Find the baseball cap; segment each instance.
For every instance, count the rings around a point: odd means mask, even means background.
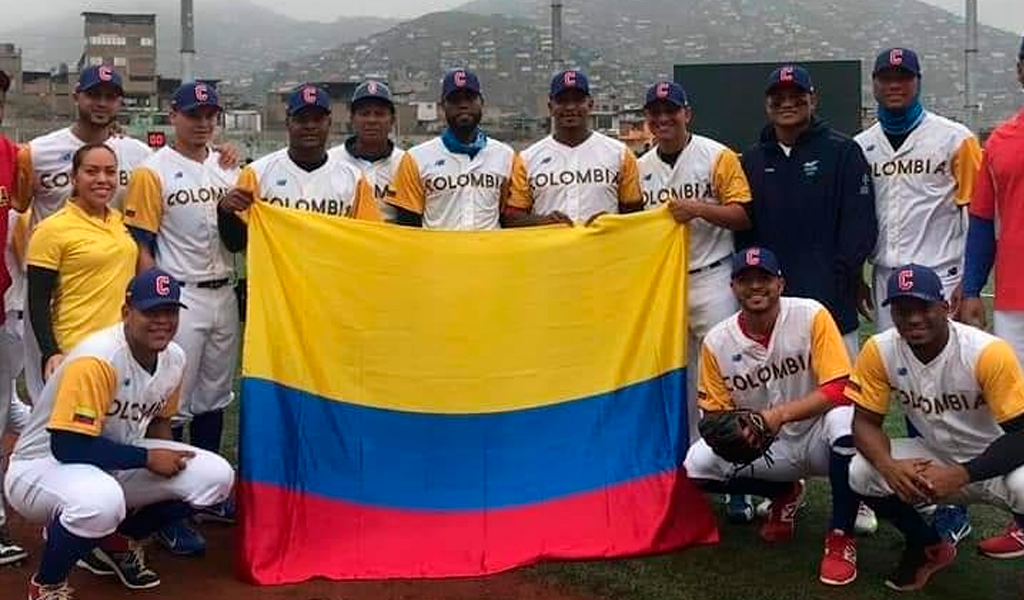
[[[309,83],[298,86],[289,96],[287,102],[287,115],[292,116],[305,109],[312,108],[318,108],[329,113],[331,112],[331,100],[329,94],[323,89],[318,86]]]
[[[568,90],[579,90],[586,95],[590,95],[589,81],[585,74],[581,71],[572,69],[561,72],[555,75],[552,79],[550,87],[550,97],[554,97]]]
[[[80,72],[76,92],[84,92],[103,84],[109,84],[115,87],[119,93],[123,95],[123,85],[121,76],[111,67],[107,65],[99,65],[89,67]]]
[[[354,92],[349,105],[353,106],[357,103],[364,100],[375,99],[393,106],[392,96],[389,87],[384,83],[373,80],[369,80],[360,84]]]
[[[766,248],[754,246],[735,253],[732,258],[732,277],[736,277],[741,272],[749,268],[758,268],[774,276],[781,277],[782,271],[777,258],[774,253]]]
[[[470,70],[462,69],[456,69],[448,72],[443,79],[442,88],[442,100],[446,98],[453,93],[460,91],[467,90],[476,94],[481,94],[481,88],[479,80],[476,74]]]
[[[809,93],[814,93],[815,89],[808,70],[802,67],[795,65],[784,65],[774,70],[768,80],[765,90],[766,95],[771,93],[777,86],[790,85],[800,88]]]
[[[126,301],[129,306],[140,311],[145,311],[164,306],[177,306],[181,308],[187,308],[180,300],[180,283],[172,276],[161,269],[154,267],[136,275],[130,282],[127,290]]]
[[[190,82],[182,85],[176,90],[172,100],[172,108],[177,111],[184,112],[191,111],[204,106],[210,106],[220,110],[219,99],[215,86],[200,82]]]
[[[921,70],[917,54],[913,50],[906,48],[896,47],[881,51],[876,58],[873,70],[871,75],[876,75],[880,72],[888,69],[899,69],[907,71],[919,76],[921,75]]]
[[[659,101],[664,101],[672,104],[678,107],[684,107],[688,106],[688,99],[685,90],[678,84],[674,82],[664,81],[653,84],[646,92],[644,109]]]
[[[944,301],[942,284],[937,274],[930,268],[916,264],[908,264],[897,268],[892,272],[887,282],[887,295],[881,306],[888,306],[894,299],[907,297],[920,299],[930,302]]]

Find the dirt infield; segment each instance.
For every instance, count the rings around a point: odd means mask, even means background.
[[[76,600],[159,599],[190,600],[489,600],[586,600],[581,597],[531,580],[526,575],[514,572],[478,579],[364,582],[343,583],[319,581],[298,585],[271,587],[256,587],[238,581],[233,574],[235,536],[232,529],[218,526],[207,526],[203,528],[208,540],[207,556],[203,558],[182,558],[169,555],[154,544],[149,547],[150,565],[161,575],[162,585],[154,590],[132,592],[124,588],[113,577],[101,578],[77,568],[71,575],[71,584],[76,590]],[[30,547],[32,555],[26,564],[16,567],[0,567],[0,599],[13,600],[25,597],[26,584],[37,565],[41,550],[41,531],[39,527],[29,527],[16,515],[10,514],[10,524],[17,539]]]

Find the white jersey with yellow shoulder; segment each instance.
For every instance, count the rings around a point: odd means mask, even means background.
[[[85,143],[73,134],[70,127],[35,138],[18,150],[18,183],[14,206],[23,211],[30,203],[33,208],[29,228],[34,229],[36,224],[61,209],[72,193],[71,172],[73,156]],[[132,171],[152,154],[150,148],[137,140],[128,137],[112,136],[104,142],[114,150],[117,159],[119,174],[119,188],[111,205],[120,210],[123,205],[123,197]]]
[[[210,151],[204,163],[192,160],[171,147],[163,147],[132,172],[125,200],[125,221],[128,225],[157,235],[156,264],[180,281],[193,283],[230,277],[234,269],[233,257],[219,238],[217,223],[217,206],[219,201],[235,184],[239,175],[239,169],[223,169],[219,164],[220,154]]]
[[[90,335],[72,350],[46,385],[31,414],[29,421],[16,444],[11,460],[27,460],[52,456],[49,429],[102,437],[121,444],[131,445],[145,437],[149,425],[154,417],[170,418],[177,410],[185,359],[184,351],[173,342],[159,354],[155,371],[151,374],[135,361],[125,337],[123,323],[118,323]]]
[[[958,462],[966,462],[983,453],[994,440],[1004,434],[999,425],[1024,414],[1024,376],[1015,354],[1007,342],[973,327],[949,321],[949,341],[941,353],[927,364],[922,364],[896,330],[892,328],[869,339],[859,355],[846,392],[847,397],[861,407],[878,414],[888,414],[891,402],[899,402],[904,415],[908,417],[928,446]]]
[[[473,156],[450,151],[439,137],[413,147],[404,154],[395,177],[393,205],[422,215],[422,227],[428,229],[467,230],[486,230],[500,228],[500,211],[509,198],[514,169],[520,158],[511,147],[499,141],[488,138],[483,148]]]
[[[966,241],[966,217],[961,208],[970,202],[981,160],[982,150],[976,137],[963,125],[927,111],[923,119],[896,151],[878,122],[855,137],[870,165],[875,190],[878,235],[872,263],[878,266],[893,268],[904,264],[917,263],[932,268],[942,276],[958,274],[961,270]]]
[[[395,144],[387,157],[374,161],[369,161],[352,155],[345,144],[341,144],[330,149],[328,153],[336,158],[353,166],[360,170],[367,179],[373,191],[373,195],[383,220],[387,222],[395,222],[397,215],[397,210],[387,200],[394,196],[393,183],[397,169],[405,152]]]
[[[292,161],[286,149],[282,149],[259,159],[242,169],[236,186],[253,194],[255,201],[262,201],[278,206],[332,216],[349,217],[380,222],[380,213],[367,180],[357,168],[329,154],[326,163],[312,171],[306,171]]]
[[[699,368],[698,404],[704,411],[718,411],[742,408],[760,411],[802,398],[824,384],[850,376],[850,363],[841,334],[827,309],[817,301],[801,298],[781,297],[780,310],[767,346],[751,338],[742,331],[738,313],[713,327],[704,339]],[[784,425],[781,436],[798,439],[814,425],[814,419]]]
[[[736,153],[717,141],[698,135],[693,135],[672,166],[659,157],[656,147],[651,149],[638,160],[639,174],[645,209],[650,210],[672,200],[683,199],[721,205],[750,203],[752,196],[750,187]],[[701,219],[694,219],[688,223],[688,270],[699,269],[731,255],[734,250],[732,231]]]
[[[522,194],[514,194],[509,205],[538,214],[560,211],[574,221],[582,222],[601,212],[618,213],[620,204],[642,203],[636,156],[624,143],[597,132],[592,132],[586,141],[576,146],[569,146],[557,141],[550,135],[532,145],[522,152],[526,181]]]

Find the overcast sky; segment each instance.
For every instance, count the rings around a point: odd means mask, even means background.
[[[273,10],[298,18],[313,20],[332,20],[343,15],[365,15],[369,14],[393,17],[411,17],[464,4],[466,0],[374,0],[370,2],[362,0],[251,0]],[[90,10],[108,11],[115,10],[137,10],[139,5],[152,4],[153,0],[78,0],[41,0],[33,2],[19,2],[16,11],[4,11],[0,29],[6,29],[32,20],[43,19],[58,12]],[[1024,0],[979,0],[981,21],[1016,32],[1024,32]],[[951,10],[961,12],[965,0],[924,0],[930,3]],[[194,0],[196,4],[207,2],[225,3],[231,0]],[[563,0],[567,4],[587,0]],[[2,0],[6,4],[17,0]],[[162,2],[170,2],[174,0],[158,0]]]

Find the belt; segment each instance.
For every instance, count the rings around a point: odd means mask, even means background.
[[[695,269],[687,271],[691,275],[711,270],[721,265],[726,263],[731,257],[727,256],[719,259],[705,266]]]
[[[222,287],[230,283],[230,278],[222,278],[220,279],[189,283],[183,282],[179,285],[183,287],[190,286],[198,288],[217,289]]]

